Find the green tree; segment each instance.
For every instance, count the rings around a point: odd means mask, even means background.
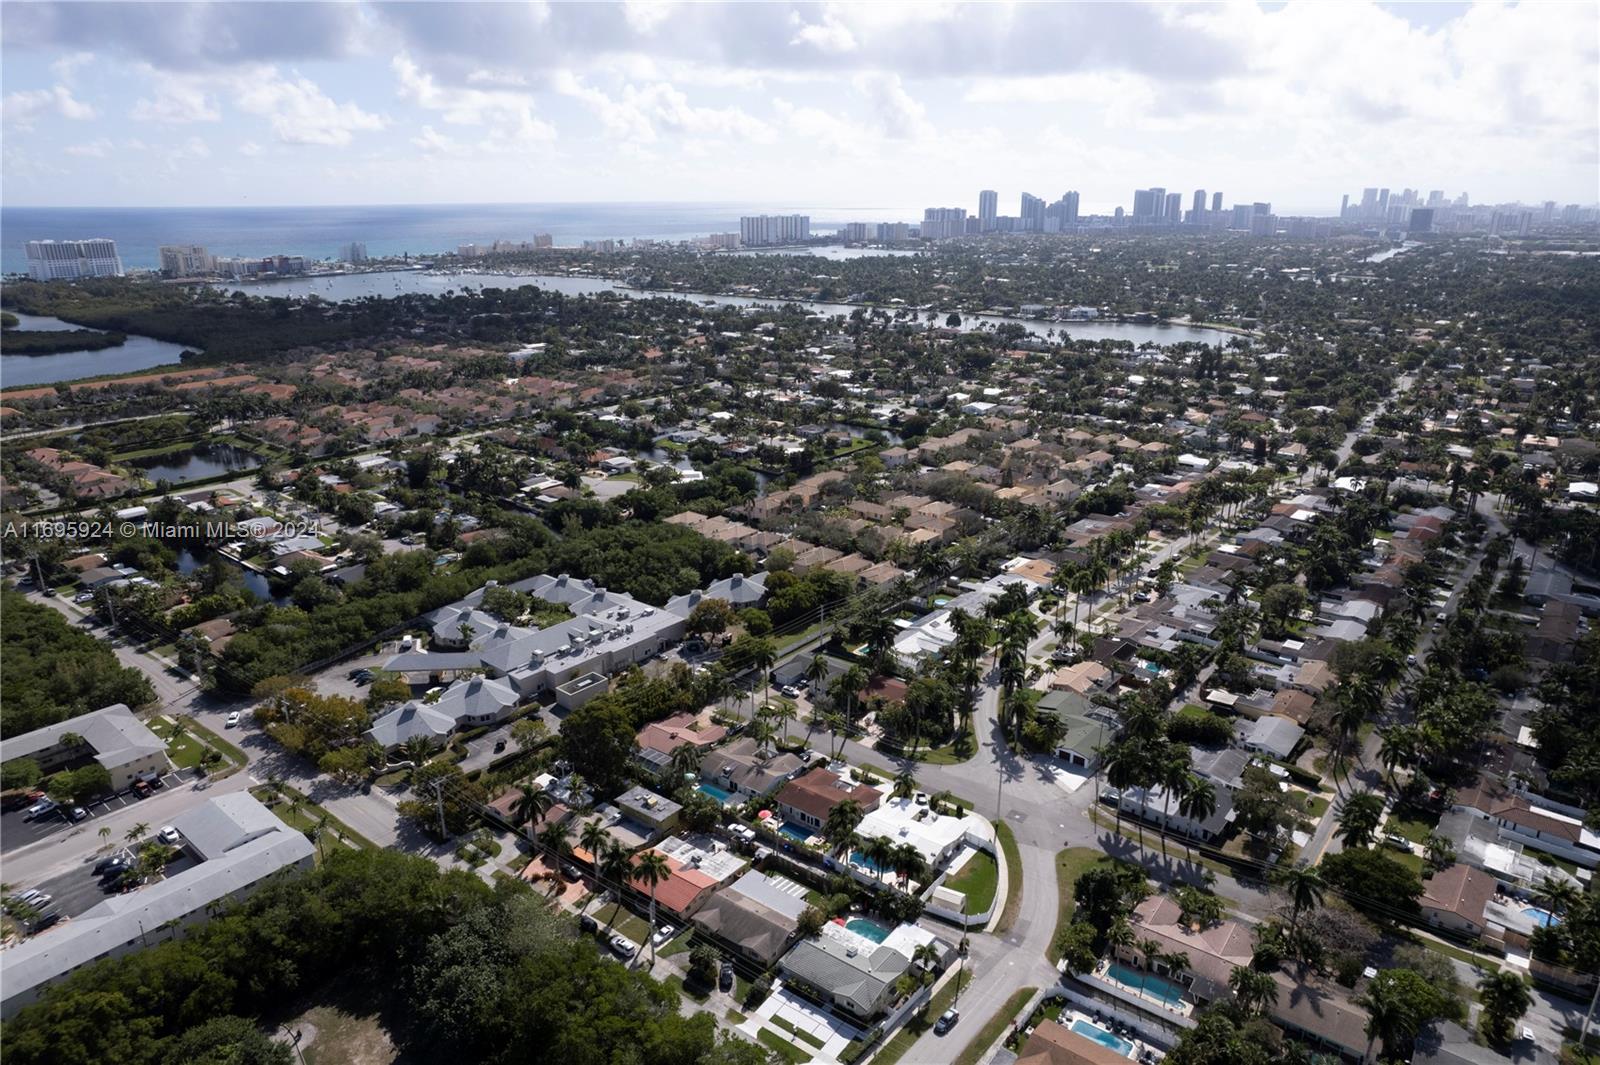
[[[1480,1030],[1488,1042],[1502,1045],[1511,1039],[1514,1024],[1531,1007],[1533,1000],[1525,977],[1509,968],[1485,973],[1477,985],[1483,1009],[1480,1019]]]

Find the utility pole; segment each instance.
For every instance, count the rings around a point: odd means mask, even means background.
[[[441,841],[447,840],[448,836],[446,832],[442,796],[443,779],[438,779],[433,782],[433,786],[436,794],[436,800],[439,822],[439,830]]]

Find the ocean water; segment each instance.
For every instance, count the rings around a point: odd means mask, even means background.
[[[365,242],[370,256],[435,254],[468,243],[532,239],[536,233],[551,233],[557,245],[576,245],[587,239],[686,239],[711,233],[737,231],[740,215],[763,213],[810,213],[813,232],[830,233],[847,222],[911,221],[921,212],[903,207],[850,207],[808,208],[789,205],[718,203],[655,203],[577,204],[546,204],[179,208],[62,208],[0,207],[0,270],[9,273],[26,271],[25,242],[32,240],[103,237],[115,240],[126,268],[153,268],[159,265],[158,248],[164,244],[201,244],[217,255],[301,254],[311,259],[336,258],[340,247],[352,241]]]

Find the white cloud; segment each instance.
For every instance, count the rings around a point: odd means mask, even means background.
[[[837,19],[830,13],[819,23],[803,23],[798,14],[792,15],[792,20],[799,27],[791,40],[791,44],[810,46],[823,53],[834,54],[853,52],[858,48],[858,43],[850,28]]]
[[[430,74],[424,71],[407,55],[401,54],[393,59],[391,67],[399,80],[399,96],[426,110],[438,112],[444,122],[459,125],[496,126],[498,136],[524,143],[546,141],[555,138],[555,128],[535,115],[535,100],[530,93],[505,89],[484,89],[442,85]]]
[[[911,139],[931,136],[933,132],[924,107],[906,91],[898,75],[882,75],[862,74],[854,79],[854,88],[868,100],[886,136],[895,139]]]
[[[679,9],[679,5],[668,0],[625,0],[623,7],[625,19],[629,27],[638,33],[648,35],[669,18]]]
[[[411,144],[424,152],[433,153],[448,154],[456,152],[460,145],[451,137],[439,133],[430,125],[424,125],[418,136],[411,138]]]
[[[203,82],[197,79],[151,73],[157,81],[157,89],[153,98],[143,97],[136,101],[129,115],[133,120],[173,124],[218,121],[220,112]]]
[[[69,84],[73,82],[77,70],[93,61],[95,57],[93,53],[85,51],[79,51],[66,54],[58,58],[51,63],[51,70],[61,82]]]
[[[109,155],[115,147],[108,138],[99,138],[91,142],[69,146],[63,150],[68,154],[81,157],[103,158]]]
[[[248,157],[255,157],[260,156],[263,152],[262,146],[255,142],[247,140],[241,143],[237,149],[238,154]]]
[[[617,98],[587,83],[570,71],[560,71],[553,77],[553,87],[560,93],[582,102],[594,112],[610,135],[629,143],[653,143],[662,130],[673,135],[715,138],[736,138],[761,142],[771,141],[772,134],[767,125],[739,108],[712,108],[692,105],[685,93],[668,83],[657,83],[644,86],[625,85]]]
[[[58,84],[49,89],[19,91],[8,94],[0,104],[0,118],[15,131],[31,131],[39,120],[54,114],[67,119],[83,121],[95,118],[98,112],[91,106],[76,99],[70,89],[64,85]]]
[[[268,118],[276,137],[287,144],[341,146],[349,144],[355,132],[382,130],[387,124],[385,117],[364,111],[354,103],[338,104],[307,78],[288,79],[269,74],[265,76],[238,80],[235,102],[241,110]]]

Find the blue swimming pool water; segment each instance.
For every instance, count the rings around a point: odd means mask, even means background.
[[[808,830],[785,821],[778,828],[779,833],[797,842],[804,843],[809,839],[812,833]]]
[[[1523,909],[1523,914],[1539,925],[1546,927],[1558,923],[1554,915],[1542,909],[1535,907],[1528,907]]]
[[[859,850],[852,850],[850,856],[850,861],[855,864],[861,865],[871,870],[876,873],[882,873],[886,871],[863,852]]]
[[[1070,1031],[1130,1058],[1135,1047],[1132,1043],[1097,1025],[1079,1018],[1074,1020],[1070,1026]]]
[[[701,783],[697,790],[715,799],[726,806],[735,799],[734,792],[710,783]]]
[[[847,929],[876,943],[882,943],[889,935],[891,930],[869,919],[859,917],[848,920],[845,925]]]
[[[1113,979],[1125,985],[1140,988],[1146,993],[1173,1008],[1178,1008],[1182,1003],[1184,988],[1174,982],[1152,973],[1133,969],[1119,962],[1112,962],[1108,967],[1108,975]]]

